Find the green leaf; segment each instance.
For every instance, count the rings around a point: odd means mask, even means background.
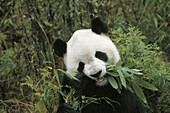
[[[40,74],[43,74],[42,78],[37,82],[36,86],[38,86],[41,81],[44,77],[48,76],[50,74],[47,72],[43,72]]]
[[[133,89],[132,88],[128,83],[127,85],[127,89],[133,93],[134,93]]]
[[[131,77],[133,75],[126,72],[128,71],[123,70],[123,75],[126,77]]]
[[[109,76],[108,78],[109,82],[113,88],[117,89],[118,87],[118,85],[116,81],[113,77]]]
[[[123,68],[121,69],[124,70],[137,75],[143,75],[143,73],[139,73],[141,72],[138,72],[142,70],[135,69]]]
[[[58,72],[55,70],[54,69],[54,73],[56,77],[59,87],[61,87],[61,84],[59,78]]]
[[[107,72],[107,74],[112,75],[110,76],[116,77],[121,76],[117,73],[111,72]]]
[[[132,84],[132,86],[136,94],[143,102],[147,104],[147,101],[145,96],[142,90],[139,86],[138,84]]]
[[[152,0],[151,5],[150,3],[150,7],[154,6],[156,1],[158,0]]]
[[[79,105],[80,104],[78,100],[74,98],[71,104],[72,104],[72,106],[76,111],[78,109]]]
[[[157,29],[158,25],[158,22],[156,17],[154,15],[153,19],[154,19],[155,26]]]
[[[122,70],[117,70],[118,74],[119,72],[121,82],[124,87],[126,88],[126,81],[124,77],[122,72],[120,71]]]
[[[165,78],[170,81],[170,76],[166,76]]]
[[[85,98],[85,96],[82,96],[83,101]]]
[[[136,69],[130,69],[137,72],[141,71],[142,70]]]
[[[121,66],[123,63],[120,59],[116,64],[116,66]]]
[[[57,70],[61,72],[62,72],[71,78],[75,80],[80,81],[78,79],[64,71],[60,69]]]
[[[51,27],[52,27],[52,24],[46,21],[44,21],[45,24]]]
[[[117,90],[119,94],[121,94],[122,88],[121,82],[119,78],[116,78],[118,85],[118,89]]]
[[[156,14],[160,20],[164,21],[164,19],[158,14]]]
[[[112,69],[116,66],[114,65],[107,65],[106,68],[108,69]]]
[[[138,84],[141,86],[154,91],[158,91],[158,88],[157,88],[153,85],[148,82],[141,79],[138,79]]]
[[[124,67],[131,67],[135,65],[135,63],[133,62],[129,62],[131,63],[127,63]]]

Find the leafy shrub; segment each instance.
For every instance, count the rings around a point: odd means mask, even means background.
[[[147,82],[143,80],[138,77],[139,76],[143,75],[143,73],[139,72],[142,70],[136,69],[129,69],[128,67],[135,65],[133,63],[129,63],[122,67],[123,62],[121,61],[120,61],[115,65],[108,65],[107,68],[107,73],[110,75],[108,79],[110,84],[111,84],[111,86],[115,89],[120,93],[121,93],[122,87],[122,86],[126,88],[132,92],[132,93],[136,93],[137,96],[146,104],[147,104],[147,101],[145,96],[141,88],[140,87],[140,86],[154,91],[155,91],[159,90],[154,86],[148,82]]]
[[[122,29],[120,27],[115,30],[112,30],[112,32],[111,36],[113,39],[119,50],[119,52],[122,58],[122,61],[126,64],[131,62],[136,64],[129,67],[131,68],[140,69],[144,75],[141,78],[151,83],[157,87],[158,87],[159,91],[157,92],[151,92],[147,90],[143,92],[146,94],[149,101],[149,105],[151,106],[150,111],[150,112],[154,112],[157,113],[157,111],[161,111],[166,112],[168,111],[169,107],[165,105],[162,104],[165,103],[169,103],[168,101],[170,98],[169,91],[169,87],[170,67],[170,63],[166,62],[163,61],[163,53],[160,49],[156,44],[152,44],[146,45],[142,40],[148,38],[142,34],[143,33],[133,27],[129,27],[127,30],[129,31],[125,34]],[[153,98],[157,98],[155,100],[151,99]],[[157,107],[152,107],[155,106]]]
[[[46,1],[38,0],[0,0],[0,77],[0,112],[41,112],[43,107],[47,111],[55,111],[57,108],[57,97],[58,83],[55,79],[54,75],[54,70],[49,69],[47,66],[54,68],[61,68],[61,59],[57,58],[55,60],[51,55],[51,51],[50,46],[56,38],[61,38],[64,40],[68,40],[73,32],[78,29],[85,28],[89,28],[90,22],[90,17],[95,16],[100,16],[109,24],[110,28],[116,28],[116,30],[111,29],[110,35],[116,43],[119,49],[122,59],[125,64],[131,62],[136,64],[130,68],[140,69],[144,75],[142,78],[153,84],[159,88],[159,92],[149,92],[148,90],[144,91],[146,95],[151,111],[156,112],[168,112],[169,96],[168,88],[169,86],[169,64],[166,56],[162,57],[162,53],[159,47],[165,51],[163,54],[169,55],[169,28],[168,24],[169,14],[169,0],[145,0],[137,1],[117,0],[99,0],[101,1],[93,0],[50,0]],[[127,29],[127,24],[130,24],[139,28],[142,33],[133,28]],[[152,45],[147,45],[147,43],[152,43]],[[146,41],[144,44],[142,40]]]

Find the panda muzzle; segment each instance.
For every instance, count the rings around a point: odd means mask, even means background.
[[[95,74],[91,75],[92,77],[99,78],[100,74],[101,76],[102,70],[101,70]]]

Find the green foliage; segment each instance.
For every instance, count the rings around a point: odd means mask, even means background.
[[[130,65],[127,67],[133,67],[137,68],[142,69],[145,78],[148,79],[157,79],[154,77],[160,76],[164,76],[165,79],[168,80],[169,72],[169,63],[167,62],[163,62],[162,52],[161,52],[159,47],[155,44],[150,44],[146,45],[142,40],[142,39],[147,37],[143,36],[141,32],[137,30],[133,27],[129,27],[128,31],[130,32],[124,34],[121,28],[117,28],[119,29],[113,31],[113,36],[117,38],[113,39],[113,41],[117,43],[116,44],[122,57],[122,61],[127,65]],[[160,84],[159,87],[166,85],[167,84]],[[129,63],[130,61],[130,64],[126,64]]]
[[[148,82],[145,81],[139,78],[137,75],[144,75],[139,71],[141,70],[135,69],[129,69],[129,68],[125,66],[126,67],[122,67],[123,62],[121,61],[120,61],[115,65],[108,65],[107,68],[107,73],[113,77],[109,77],[108,79],[113,88],[115,88],[120,94],[121,92],[122,86],[123,86],[129,90],[133,93],[135,92],[138,97],[145,103],[147,103],[146,97],[145,96],[142,90],[139,86],[141,86],[154,91],[158,91],[158,89],[154,86]],[[130,64],[132,64],[131,62]],[[127,80],[127,84],[126,82]],[[132,89],[133,87],[133,91]]]
[[[48,67],[41,69],[41,74],[42,76],[39,81],[36,82],[35,80],[28,76],[26,77],[28,78],[26,78],[24,83],[21,83],[22,88],[23,86],[27,86],[31,88],[34,92],[32,95],[34,97],[31,97],[37,99],[37,103],[36,101],[34,108],[34,111],[38,113],[48,112],[52,112],[56,111],[58,104],[58,94],[55,92],[57,92],[61,89],[61,85],[59,85],[59,82],[57,86],[55,80],[56,79],[55,76],[52,78],[51,77],[51,71],[47,70],[50,68]],[[57,74],[56,76],[58,76]]]
[[[5,72],[9,72],[11,68],[15,68],[16,66],[16,64],[12,61],[14,60],[13,57],[15,55],[13,51],[11,50],[13,49],[9,49],[6,51],[2,51],[1,54],[2,54],[0,58],[0,72],[7,71]]]
[[[169,0],[142,0],[138,1],[132,0],[133,1],[123,0],[82,0],[35,0],[1,0],[0,3],[0,77],[0,112],[54,112],[58,107],[57,100],[58,102],[58,91],[60,88],[60,79],[62,75],[61,71],[56,69],[63,69],[61,61],[58,57],[53,56],[51,46],[53,43],[54,39],[60,38],[66,41],[69,40],[73,32],[78,29],[90,28],[90,20],[92,16],[99,16],[108,23],[110,28],[109,37],[111,37],[117,46],[120,52],[123,61],[129,69],[138,69],[142,70],[143,76],[139,76],[140,80],[144,80],[155,85],[159,89],[159,93],[144,91],[150,108],[148,113],[153,112],[157,113],[161,112],[168,113],[169,93],[169,78],[170,73],[169,66],[169,36],[169,28],[168,24],[169,20]],[[128,84],[126,78],[133,77],[129,74],[125,74],[123,70],[115,73],[114,76],[120,78],[120,83],[115,83],[111,84],[116,88],[121,86],[118,84],[122,84],[128,88]],[[76,99],[72,99],[73,105],[77,106]],[[138,82],[140,86],[148,84],[144,82]],[[136,28],[127,26],[129,25],[137,27]],[[135,29],[139,27],[139,31]],[[113,76],[110,80],[113,81]],[[121,79],[119,76],[121,73]]]
[[[75,80],[80,81],[78,79],[64,71],[60,69],[57,70],[60,71],[69,77]]]
[[[114,37],[113,41],[117,46],[119,50],[119,52],[123,62],[125,63],[125,67],[127,67],[131,69],[132,70],[126,69],[129,71],[127,75],[127,77],[131,77],[132,76],[128,74],[133,72],[133,74],[139,74],[139,76],[140,77],[135,78],[133,78],[137,80],[137,85],[132,87],[139,91],[141,91],[138,86],[141,86],[148,89],[157,90],[157,89],[150,84],[151,82],[154,86],[158,87],[159,91],[157,93],[155,92],[150,92],[145,90],[147,89],[144,89],[144,91],[149,98],[148,98],[150,106],[154,106],[156,105],[152,103],[152,97],[158,99],[160,103],[160,99],[164,104],[165,100],[170,100],[169,91],[169,84],[170,68],[170,63],[168,62],[164,62],[163,59],[163,52],[159,50],[161,49],[155,44],[150,44],[146,45],[142,40],[148,38],[142,34],[139,30],[134,28],[135,27],[128,27],[127,31],[129,32],[125,33],[124,33],[122,28],[120,27],[119,27],[115,30],[113,30],[111,36]],[[150,111],[155,112],[157,111],[155,110],[161,111],[161,109],[167,109],[169,108],[165,106],[161,106],[157,105],[160,107],[156,107],[152,109],[150,107]],[[136,69],[141,69],[142,73],[140,71]],[[141,95],[142,99],[145,96]],[[135,68],[135,71],[136,72],[132,69]],[[141,93],[138,93],[138,97],[139,95]],[[160,94],[162,96],[159,96],[159,92]],[[143,76],[140,76],[142,74],[143,73]],[[165,102],[168,103],[168,101]]]

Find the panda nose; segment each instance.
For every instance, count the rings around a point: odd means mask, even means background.
[[[101,69],[100,71],[95,74],[91,75],[93,77],[97,77],[95,78],[99,77],[102,71]]]

